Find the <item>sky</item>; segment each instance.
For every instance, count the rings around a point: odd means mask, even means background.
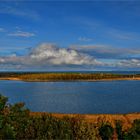
[[[30,70],[53,71],[75,71],[84,70],[88,71],[105,70],[140,70],[140,1],[136,0],[126,0],[116,1],[110,0],[106,1],[84,0],[51,0],[53,1],[45,0],[41,1],[33,0],[20,0],[18,1],[14,0],[6,1],[2,0],[0,3],[0,70],[4,71],[19,70]]]

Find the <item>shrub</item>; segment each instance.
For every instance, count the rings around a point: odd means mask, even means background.
[[[132,123],[132,128],[129,129],[128,132],[125,133],[125,137],[123,137],[127,140],[139,140],[140,138],[140,120],[134,120],[133,125]]]
[[[118,119],[115,123],[116,128],[115,126],[115,128],[117,135],[118,140],[123,140],[124,138],[124,133],[122,129],[122,122],[119,120]]]
[[[90,140],[88,139],[92,140],[96,140],[97,138],[97,130],[95,129],[95,125],[91,123],[88,123],[83,120],[85,119],[80,116],[76,116],[78,117],[74,117],[70,119],[70,123],[72,128],[71,128],[73,132],[73,138],[76,140]]]
[[[8,98],[3,96],[0,94],[0,114],[2,114],[2,111],[3,113],[5,106],[6,108],[6,104],[8,100]]]
[[[114,130],[112,126],[108,123],[102,123],[100,127],[99,128],[99,134],[103,140],[108,140],[112,138]]]

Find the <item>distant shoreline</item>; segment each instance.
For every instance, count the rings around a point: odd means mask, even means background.
[[[132,80],[140,80],[140,77],[135,77],[137,78],[133,77],[135,78],[114,78],[110,79],[112,78],[108,79],[100,79],[94,80],[96,79],[90,80],[76,80],[78,79],[72,80],[42,80],[36,79],[32,80],[28,79],[29,80],[25,79],[27,80],[15,77],[3,77],[1,78],[0,79],[0,80],[4,80],[17,81],[33,82],[89,82],[104,81],[119,81],[120,80],[121,81],[130,80],[134,81]]]
[[[102,73],[0,73],[0,80],[12,80],[32,82],[89,82],[102,81],[106,81],[123,80],[140,80],[140,74],[120,74]]]

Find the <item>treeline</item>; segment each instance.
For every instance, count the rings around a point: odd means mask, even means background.
[[[80,117],[80,115],[76,117],[68,117],[58,118],[53,116],[49,114],[48,115],[44,114],[45,115],[36,116],[30,115],[30,111],[29,110],[25,108],[23,103],[19,103],[12,105],[11,105],[7,103],[7,98],[0,95],[0,138],[1,140],[8,139],[39,139],[58,140],[62,139],[67,140],[111,140],[115,139],[122,140],[136,140],[140,139],[140,120],[134,120],[131,127],[126,130],[123,130],[123,124],[120,120],[115,121],[115,126],[113,126],[108,122],[101,120],[97,123],[91,123],[84,121],[84,118]]]
[[[0,78],[9,77],[15,77],[13,78],[18,77],[21,75],[30,74],[32,74],[32,72],[31,72],[0,72]]]
[[[51,80],[49,81],[54,80],[94,80],[109,79],[124,78],[129,78],[140,77],[139,75],[128,75],[112,74],[105,74],[101,73],[91,74],[72,73],[45,73],[41,74],[43,73],[39,73],[37,74],[27,74],[19,75],[19,78],[23,80]]]

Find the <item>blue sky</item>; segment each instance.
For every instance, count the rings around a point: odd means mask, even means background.
[[[62,1],[56,0],[58,1],[20,1],[0,2],[0,66],[1,70],[77,70],[140,70],[140,2],[131,0],[127,1],[79,1],[81,0],[73,1],[68,1],[64,0]]]

